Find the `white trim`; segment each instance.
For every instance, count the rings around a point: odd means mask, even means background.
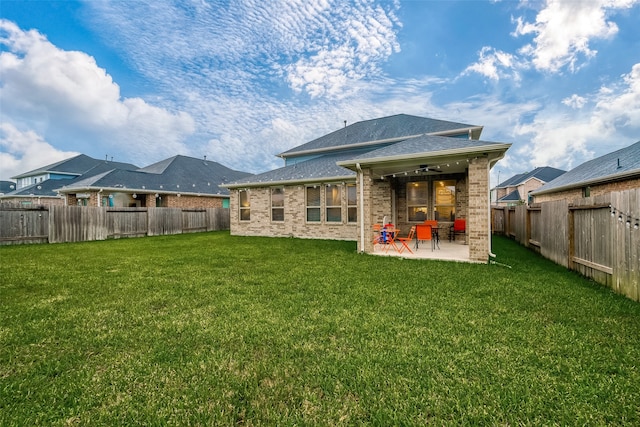
[[[317,184],[315,185],[337,182],[355,181],[356,177],[350,175],[348,176],[335,176],[323,178],[322,177],[318,178],[317,177],[311,178],[288,180],[268,181],[252,182],[229,184],[220,185],[220,187],[234,189],[249,187],[260,187],[283,186],[308,185]]]
[[[472,157],[481,153],[491,153],[496,152],[501,154],[500,158],[504,157],[504,153],[512,144],[492,144],[494,145],[458,148],[446,150],[417,153],[405,154],[390,156],[365,159],[358,159],[358,163],[370,165],[396,161],[408,161],[406,160],[418,161],[422,158],[427,159],[434,159],[439,157],[458,156],[463,156]],[[346,167],[355,165],[353,160],[346,160],[335,163],[339,166]]]

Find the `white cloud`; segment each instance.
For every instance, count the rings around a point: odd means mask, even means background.
[[[587,103],[587,99],[583,97],[576,94],[571,95],[573,96],[563,99],[561,102],[565,105],[575,109],[579,109],[583,107]]]
[[[538,13],[534,22],[527,22],[521,17],[516,18],[517,26],[514,36],[534,35],[532,43],[526,45],[520,50],[520,54],[531,59],[533,65],[536,69],[555,73],[567,66],[572,72],[580,68],[582,58],[589,59],[598,53],[590,47],[590,41],[594,39],[608,39],[614,36],[618,31],[617,25],[608,19],[608,14],[617,9],[627,9],[633,6],[639,0],[595,0],[583,1],[561,0],[547,0],[544,6]]]
[[[512,78],[516,81],[521,80],[517,70],[518,59],[515,55],[486,46],[478,53],[479,61],[467,67],[462,75],[474,72],[483,75],[495,81],[505,78]]]
[[[9,123],[0,123],[0,171],[0,180],[7,180],[11,177],[71,157],[81,153],[70,152],[66,152],[58,150],[45,141],[41,136],[32,131],[21,131],[13,125]]]
[[[400,47],[395,34],[401,25],[395,15],[400,3],[393,1],[377,5],[370,1],[347,3],[331,0],[244,0],[230,3],[212,2],[209,8],[199,5],[160,1],[112,2],[86,2],[93,27],[151,83],[160,89],[162,98],[188,112],[194,118],[196,129],[190,140],[190,152],[197,157],[203,154],[230,167],[255,172],[281,166],[283,162],[274,155],[337,128],[345,119],[350,122],[371,117],[381,108],[362,101],[385,89],[372,84],[381,80],[381,65]],[[413,111],[430,96],[424,92],[404,94],[418,102],[410,106]]]
[[[350,92],[357,81],[379,75],[379,65],[400,49],[395,33],[400,26],[395,13],[399,7],[398,2],[387,2],[382,5],[365,2],[348,3],[331,0],[282,0],[278,1],[246,0],[227,5],[217,5],[208,9],[162,2],[91,2],[86,5],[94,12],[94,23],[110,34],[106,39],[128,56],[142,74],[153,80],[162,82],[169,91],[186,83],[208,93],[222,89],[240,96],[255,96],[258,92],[269,90],[265,86],[286,84],[292,90],[315,97],[335,97]]]
[[[629,135],[635,135],[635,139],[640,139],[640,62],[634,65],[629,73],[622,76],[621,82],[611,87],[603,87],[599,92],[597,98],[596,112],[603,120],[621,130],[628,130]]]
[[[614,84],[602,88],[595,93],[582,96],[575,95],[563,104],[573,107],[572,103],[592,103],[596,106],[591,110],[576,109],[563,111],[559,106],[551,106],[537,112],[535,117],[531,122],[517,126],[516,135],[523,138],[528,136],[530,143],[520,146],[518,152],[524,158],[529,158],[531,166],[549,165],[569,169],[593,157],[597,150],[601,155],[623,147],[638,140],[640,133],[640,63],[633,66],[631,71]]]
[[[86,149],[88,141],[119,153],[127,153],[129,161],[145,159],[150,151],[171,155],[186,151],[183,140],[195,130],[191,116],[181,112],[175,113],[151,105],[139,98],[121,98],[119,87],[105,71],[97,65],[93,57],[81,52],[60,50],[35,30],[23,31],[10,21],[2,20],[0,24],[0,43],[8,49],[0,53],[0,96],[3,100],[2,120],[16,124],[27,123],[38,133],[45,136],[55,145],[55,136],[63,134],[74,141],[64,140],[65,144]]]

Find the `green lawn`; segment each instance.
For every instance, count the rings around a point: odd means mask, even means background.
[[[225,232],[69,244],[0,247],[0,425],[385,425],[640,425],[640,305],[541,258],[507,239],[495,238],[493,247],[499,261],[512,267],[378,257],[356,253],[354,242],[234,237]]]

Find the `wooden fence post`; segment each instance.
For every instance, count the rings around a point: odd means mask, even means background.
[[[568,205],[567,210],[567,221],[568,223],[567,228],[568,250],[568,256],[567,265],[570,270],[575,270],[575,266],[573,261],[575,254],[575,221],[574,212],[571,208],[571,205]]]

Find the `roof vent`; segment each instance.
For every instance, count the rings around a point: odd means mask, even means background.
[[[618,157],[617,162],[617,169],[623,168],[622,167],[620,163],[620,159]]]

